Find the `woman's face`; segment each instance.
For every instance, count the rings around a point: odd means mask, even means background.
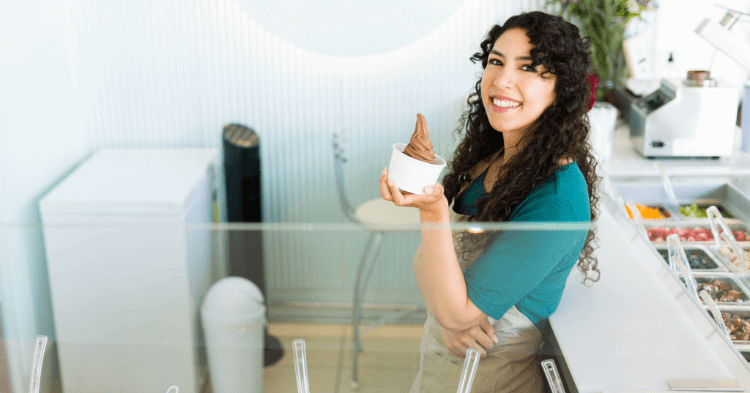
[[[530,43],[525,31],[520,28],[514,28],[506,31],[496,40],[489,56],[487,65],[483,73],[481,84],[482,100],[491,125],[496,130],[505,133],[524,133],[529,127],[555,100],[554,90],[556,77],[549,73],[542,77],[543,66],[531,67],[532,60],[529,53],[534,46]]]

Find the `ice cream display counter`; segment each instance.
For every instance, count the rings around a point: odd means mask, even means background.
[[[616,132],[612,158],[600,166],[605,179],[600,185],[601,213],[597,223],[597,255],[601,279],[589,287],[580,284],[580,275],[570,274],[559,308],[549,319],[553,346],[560,360],[561,373],[570,392],[642,391],[668,391],[679,385],[692,384],[700,391],[709,391],[707,384],[702,386],[695,380],[731,381],[746,391],[750,391],[750,301],[750,223],[750,156],[740,152],[726,159],[676,159],[650,160],[640,156],[627,139],[628,125],[621,125]]]
[[[750,390],[750,326],[750,258],[743,267],[739,260],[750,256],[750,197],[725,179],[672,181],[662,178],[604,180],[602,184],[602,210],[597,229],[601,280],[586,289],[571,274],[560,305],[549,321],[563,362],[562,372],[571,391],[596,392],[615,390],[668,391],[672,382],[701,379],[729,379]],[[715,304],[719,317],[714,318],[707,302]],[[715,323],[714,319],[720,319],[726,330]],[[704,290],[707,301],[698,294]]]

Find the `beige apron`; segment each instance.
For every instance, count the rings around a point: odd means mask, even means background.
[[[513,306],[499,321],[489,317],[489,322],[494,326],[499,343],[487,352],[487,357],[480,360],[471,393],[542,392],[544,388],[538,361],[535,354],[541,343],[541,334],[537,327],[524,315]],[[410,393],[453,393],[457,390],[465,357],[458,357],[448,350],[440,333],[439,325],[434,315],[429,313],[424,326],[420,352],[420,368]],[[481,253],[480,249],[463,258],[459,255],[459,263],[463,272]],[[450,210],[452,222],[467,220],[467,216],[454,213],[452,204]],[[454,246],[457,250],[457,238],[454,233]],[[420,252],[414,258],[421,258]]]

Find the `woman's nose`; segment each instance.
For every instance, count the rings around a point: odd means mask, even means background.
[[[514,71],[509,67],[503,67],[498,73],[494,81],[495,86],[502,89],[507,89],[511,88],[515,86],[515,81],[516,75]]]

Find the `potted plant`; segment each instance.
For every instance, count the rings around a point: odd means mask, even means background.
[[[623,42],[625,29],[629,21],[635,17],[641,18],[641,12],[646,9],[651,0],[548,0],[547,6],[557,10],[558,14],[570,22],[577,25],[581,28],[583,36],[588,37],[591,41],[593,73],[597,75],[599,80],[596,95],[597,100],[605,99],[606,95],[613,92],[616,86],[620,84],[625,77],[626,67],[624,67]]]

